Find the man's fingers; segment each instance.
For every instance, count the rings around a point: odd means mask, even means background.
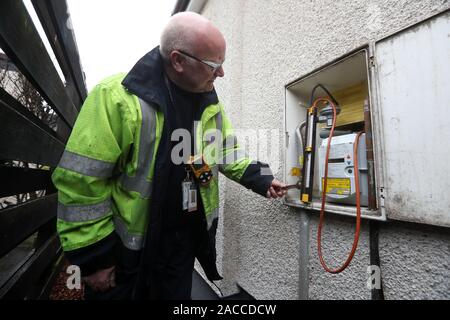
[[[106,291],[115,286],[115,283],[112,283],[111,279],[109,278],[105,279],[101,279],[103,280],[97,282],[97,286],[98,290],[102,292]]]
[[[101,292],[109,290],[111,288],[116,286],[115,277],[115,266],[109,268],[100,270],[93,274],[89,276],[83,277],[83,281],[91,288],[95,291],[101,291]]]
[[[275,179],[274,179],[271,184],[266,194],[267,198],[272,198],[276,199],[284,196],[287,192],[284,188],[286,185],[286,184]]]
[[[272,182],[272,186],[276,187],[277,188],[282,188],[286,186],[286,184],[275,179]]]
[[[269,190],[271,194],[272,198],[278,198],[278,196],[273,187],[270,187]]]
[[[285,191],[281,189],[278,189],[276,192],[278,198],[283,196],[285,195]]]
[[[288,191],[284,189],[286,186],[286,184],[275,179],[272,182],[271,186],[272,186],[276,193],[276,198],[283,197],[287,192]]]
[[[110,287],[116,287],[116,283],[115,281],[116,277],[116,273],[114,272],[112,272],[110,280]]]

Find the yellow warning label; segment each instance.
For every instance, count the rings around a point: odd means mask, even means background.
[[[327,181],[327,188],[326,193],[329,194],[345,195],[349,195],[351,191],[351,182],[349,178],[328,178]],[[322,178],[322,191],[324,188],[324,178]]]
[[[308,203],[309,201],[309,195],[307,194],[302,194],[301,201],[304,202]]]

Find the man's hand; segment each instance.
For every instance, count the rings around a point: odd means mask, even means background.
[[[283,183],[275,179],[274,179],[271,184],[268,190],[266,195],[268,199],[269,198],[276,199],[282,197],[286,194],[286,190],[284,189],[286,186],[287,185]]]
[[[100,291],[102,292],[107,290],[116,286],[115,279],[115,266],[108,268],[99,270],[93,274],[82,278],[82,279],[86,284],[95,291]]]

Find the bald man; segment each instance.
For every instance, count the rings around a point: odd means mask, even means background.
[[[209,20],[197,14],[185,12],[173,15],[163,31],[160,45],[141,58],[128,74],[120,74],[105,79],[90,92],[82,108],[59,164],[52,176],[54,184],[58,189],[58,233],[67,258],[71,263],[80,267],[85,286],[85,299],[190,299],[194,261],[196,257],[210,281],[222,280],[216,268],[215,236],[218,222],[219,203],[218,180],[219,171],[229,178],[265,197],[276,198],[285,195],[284,184],[274,179],[267,164],[249,159],[239,145],[214,88],[215,78],[224,76],[223,64],[225,59],[226,45],[223,35]]]

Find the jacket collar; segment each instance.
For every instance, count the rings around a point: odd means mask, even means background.
[[[153,103],[157,104],[160,111],[165,111],[168,98],[167,90],[164,79],[165,75],[162,58],[159,51],[159,46],[157,46],[140,59],[126,76],[122,82],[122,85],[132,93],[149,103]],[[215,89],[213,91],[204,93],[199,93],[200,97],[200,103],[201,115],[207,106],[218,103],[218,98]]]

